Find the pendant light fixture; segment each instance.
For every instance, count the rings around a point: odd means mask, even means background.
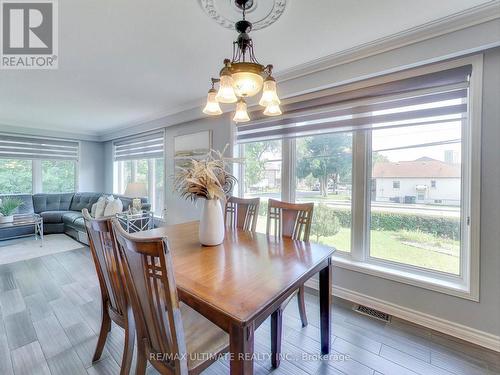
[[[256,96],[262,89],[262,95],[259,104],[265,108],[264,115],[271,116],[281,115],[280,102],[276,89],[276,82],[272,75],[273,65],[265,66],[259,63],[254,55],[253,42],[248,34],[252,28],[252,23],[246,20],[246,12],[253,4],[255,0],[235,0],[236,6],[242,10],[242,20],[236,22],[235,27],[239,34],[233,45],[233,54],[232,59],[224,59],[224,66],[221,70],[218,78],[212,78],[212,87],[207,94],[207,103],[203,112],[210,115],[218,115],[222,113],[218,103],[236,103],[236,111],[233,120],[237,122],[250,121],[247,111],[246,98]],[[216,93],[214,85],[218,83],[219,87]]]

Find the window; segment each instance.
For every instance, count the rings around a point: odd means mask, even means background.
[[[328,89],[303,99],[291,100],[283,105],[284,116],[271,119],[252,113],[253,121],[237,125],[236,138],[241,150],[271,142],[281,142],[281,150],[276,149],[271,160],[279,160],[282,167],[281,198],[288,201],[315,202],[315,213],[331,225],[322,226],[322,233],[311,232],[311,240],[334,246],[339,250],[334,256],[334,263],[338,266],[470,299],[477,300],[479,291],[479,237],[480,105],[482,58],[477,56],[401,72],[363,82]],[[264,177],[244,173],[243,177],[244,195],[265,198],[271,194],[257,184],[264,184]],[[245,166],[254,163],[266,164],[269,159],[247,153],[239,154],[245,158]]]
[[[407,126],[372,131],[372,174],[371,179],[376,185],[376,195],[371,197],[370,257],[457,275],[460,273],[460,191],[462,182],[461,175],[461,137],[462,121],[438,124],[434,127],[429,125]],[[399,203],[395,206],[388,203],[392,197],[387,195],[388,189],[383,189],[389,178],[393,185],[398,182]],[[427,183],[430,176],[445,180],[439,189],[429,191]],[[434,199],[444,200],[448,203],[437,209],[434,204]],[[444,156],[450,151],[454,151],[457,157],[453,160],[449,160]],[[400,186],[398,181],[392,181],[393,177],[399,177],[403,182]]]
[[[243,145],[242,154],[245,160],[243,167],[244,184],[242,184],[243,191],[241,196],[248,198],[260,197],[261,201],[257,223],[257,232],[266,233],[267,200],[270,198],[281,200],[282,157],[282,141],[263,141],[258,142],[247,143]]]
[[[76,161],[70,160],[41,160],[42,192],[45,193],[73,192],[76,190]]]
[[[124,194],[128,183],[133,182],[139,182],[144,184],[146,188],[149,201],[152,206],[152,210],[157,217],[163,217],[164,203],[164,133],[162,131],[125,139],[114,142],[114,193],[119,194]]]
[[[77,190],[77,169],[79,149],[78,142],[49,139],[2,135],[0,139],[0,194],[13,194],[54,193],[73,192]]]
[[[351,246],[351,222],[352,162],[352,132],[297,138],[296,143],[296,163],[295,202],[314,202],[315,204],[310,240],[333,246],[339,251],[350,252]]]
[[[0,159],[0,194],[31,194],[33,185],[32,178],[32,160]]]
[[[159,159],[136,160],[121,161],[115,162],[115,182],[114,193],[119,194],[124,194],[128,183],[133,182],[140,182],[145,184],[148,192],[148,199],[152,206],[152,210],[157,217],[161,217],[163,213],[164,205],[163,173],[164,169],[163,167],[164,159]]]

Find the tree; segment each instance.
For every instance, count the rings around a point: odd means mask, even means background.
[[[316,136],[303,138],[298,148],[297,167],[297,178],[305,178],[310,175],[318,179],[320,184],[320,192],[325,198],[327,195],[329,181],[333,181],[335,190],[338,183],[342,181],[348,181],[351,179],[352,159],[352,135],[345,133],[340,133],[321,136]]]
[[[316,236],[316,242],[319,242],[320,237],[332,236],[338,233],[340,228],[339,221],[333,209],[329,207],[324,204],[320,204],[315,206],[314,210],[313,219],[311,226],[311,231],[314,236]]]
[[[263,157],[266,152],[278,152],[280,149],[278,141],[264,141],[262,142],[256,142],[245,144],[244,152],[245,166],[245,190],[247,191],[249,187],[261,182],[265,177],[265,165],[266,161]]]

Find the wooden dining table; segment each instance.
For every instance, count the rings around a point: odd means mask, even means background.
[[[189,222],[136,233],[133,235],[141,238],[168,237],[174,266],[179,299],[204,316],[229,334],[230,374],[252,374],[254,354],[254,330],[280,307],[283,302],[311,277],[319,271],[320,341],[322,355],[330,352],[332,263],[330,259],[335,249],[322,245],[259,233],[227,229],[222,245],[209,247],[200,245],[198,238],[198,222]]]

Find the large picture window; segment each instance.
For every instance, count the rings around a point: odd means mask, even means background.
[[[246,197],[260,196],[264,201],[270,196],[293,202],[315,202],[311,240],[335,247],[334,265],[470,299],[477,300],[479,287],[479,210],[480,130],[481,57],[472,57],[398,73],[393,75],[329,90],[301,101],[293,100],[283,105],[283,118],[267,119],[255,112],[253,122],[237,125],[236,134],[240,155],[245,158],[245,171],[239,193]],[[281,168],[280,193],[275,185],[272,192],[263,173],[267,169],[271,170],[271,161],[278,161]],[[272,157],[250,151],[272,144],[280,144],[281,148],[273,147]],[[261,166],[262,174],[250,173],[248,166]]]

